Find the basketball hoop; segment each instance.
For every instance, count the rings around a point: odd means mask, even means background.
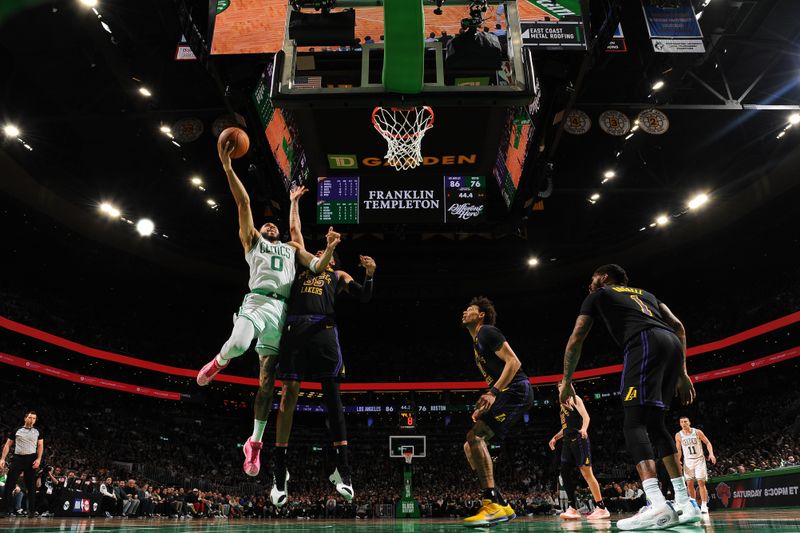
[[[402,454],[405,460],[406,464],[411,464],[412,462],[413,454],[413,450],[404,450],[403,449]]]
[[[372,114],[372,124],[387,142],[388,150],[385,157],[390,165],[397,170],[405,170],[417,167],[422,163],[421,142],[427,130],[433,127],[434,121],[434,113],[431,107],[427,106],[401,108],[395,107],[389,108],[375,107]]]

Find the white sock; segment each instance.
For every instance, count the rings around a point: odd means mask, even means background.
[[[658,479],[656,478],[651,478],[642,481],[642,487],[648,500],[653,507],[661,506],[665,504],[666,500],[659,486]]]
[[[688,502],[689,498],[687,487],[684,477],[680,477],[671,479],[672,484],[674,489],[675,498],[675,502],[680,505]]]
[[[254,419],[254,426],[253,433],[251,437],[251,442],[261,442],[265,428],[267,424],[267,420],[261,421],[263,420]]]

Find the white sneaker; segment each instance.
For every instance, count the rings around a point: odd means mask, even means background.
[[[708,514],[709,512],[706,502],[703,502],[701,506],[700,511],[703,514]]]
[[[679,523],[684,524],[695,523],[701,521],[701,510],[695,499],[691,498],[684,504],[673,503],[676,511],[680,511]]]
[[[354,497],[354,492],[351,480],[349,475],[343,477],[339,472],[337,467],[329,477],[329,480],[334,484],[337,492],[348,502],[352,501]]]
[[[272,503],[275,507],[279,508],[286,504],[288,500],[288,482],[290,478],[290,475],[287,469],[286,474],[286,478],[282,488],[284,490],[279,490],[277,481],[273,474],[273,486],[270,492],[270,498]]]
[[[664,504],[656,507],[648,505],[641,508],[637,514],[627,519],[619,520],[616,524],[617,528],[621,530],[663,529],[665,529],[679,524],[679,515],[670,501]]]

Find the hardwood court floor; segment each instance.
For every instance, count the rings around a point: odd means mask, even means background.
[[[319,520],[173,520],[70,519],[55,518],[35,519],[0,518],[0,531],[12,531],[28,533],[54,533],[58,532],[87,533],[176,533],[181,532],[204,533],[261,533],[268,531],[291,533],[371,533],[376,532],[399,533],[430,533],[439,532],[450,533],[470,531],[457,520],[339,520],[335,521]],[[800,532],[800,508],[785,508],[781,509],[760,509],[712,512],[700,525],[672,528],[666,531],[686,533],[773,532]],[[554,517],[524,517],[491,529],[494,533],[539,532],[553,532],[566,531],[579,532],[618,531],[613,525],[617,518],[613,521],[593,522],[564,522]],[[471,531],[489,531],[489,528],[476,528]]]

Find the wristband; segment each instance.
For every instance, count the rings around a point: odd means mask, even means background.
[[[489,390],[488,392],[492,394],[496,397],[499,396],[500,392],[495,386],[492,386]]]
[[[310,261],[309,268],[314,274],[318,274],[317,268],[321,260],[317,257],[315,257]]]

